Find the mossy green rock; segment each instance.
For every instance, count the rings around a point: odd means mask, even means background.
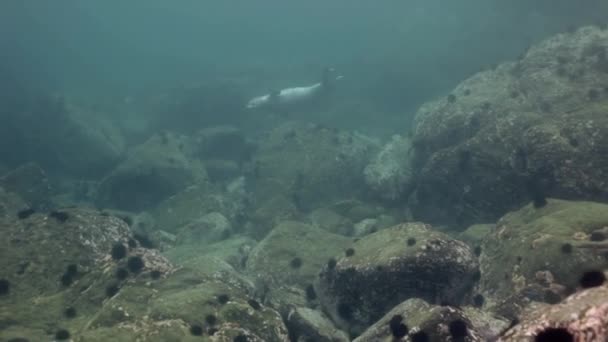
[[[500,300],[517,293],[536,301],[551,301],[552,297],[563,297],[571,289],[576,288],[579,277],[584,270],[596,268],[603,269],[607,264],[606,257],[601,250],[608,250],[606,242],[590,243],[589,238],[590,233],[608,226],[608,205],[582,201],[578,202],[550,199],[545,207],[539,208],[529,205],[506,215],[497,222],[495,230],[484,240],[480,261],[482,275],[481,290]]]
[[[351,240],[342,236],[336,235],[303,223],[295,221],[286,221],[281,223],[271,231],[272,232],[252,250],[248,259],[246,269],[248,273],[262,278],[272,288],[288,285],[303,288],[312,283],[320,269],[327,263],[330,258],[340,252],[349,245]]]
[[[305,125],[294,123],[287,123],[276,128],[260,142],[259,148],[254,155],[253,162],[258,186],[253,187],[256,198],[265,199],[283,195],[290,199],[300,211],[308,211],[344,199],[348,199],[363,192],[363,169],[371,156],[378,147],[376,143],[362,135],[343,132],[316,125]],[[269,179],[275,183],[272,187],[275,193],[269,193]]]
[[[419,223],[404,223],[368,235],[353,243],[346,255],[342,254],[335,265],[324,266],[315,285],[321,303],[326,311],[343,329],[355,334],[359,334],[396,305],[410,298],[420,298],[432,302],[438,301],[459,304],[472,288],[478,274],[477,260],[469,246],[438,232],[431,230],[429,226]]]
[[[206,178],[205,170],[200,162],[189,158],[184,151],[184,142],[186,138],[168,133],[162,133],[152,137],[144,143],[133,148],[129,151],[126,159],[101,181],[99,188],[99,196],[98,201],[101,206],[133,211],[139,211],[153,208],[162,201],[184,189],[190,185],[204,182]]]
[[[407,335],[410,341],[416,333],[423,330],[429,338],[425,341],[434,342],[452,341],[448,327],[450,323],[457,320],[464,322],[467,326],[467,336],[466,341],[475,342],[485,342],[489,340],[482,338],[482,329],[487,327],[478,327],[473,324],[465,311],[448,306],[432,305],[420,299],[413,298],[401,303],[388,312],[362,334],[356,338],[353,342],[390,342],[395,340],[391,330],[392,320],[397,316],[403,317],[400,323],[405,325],[409,330]]]
[[[232,221],[243,212],[243,198],[240,194],[226,192],[208,183],[201,183],[189,186],[175,194],[162,201],[151,213],[155,220],[156,227],[175,234],[179,229],[188,224],[193,222],[209,213],[216,212],[220,213],[230,221]]]
[[[574,32],[556,35],[530,48],[519,60],[502,64],[492,70],[482,71],[459,84],[448,98],[441,98],[423,105],[416,114],[413,142],[414,152],[413,166],[417,175],[415,192],[408,202],[416,219],[426,222],[456,225],[463,228],[474,223],[495,221],[507,212],[515,210],[530,201],[529,190],[525,184],[533,178],[554,185],[547,188],[547,196],[580,200],[608,200],[608,167],[608,154],[605,147],[608,143],[608,93],[604,90],[608,80],[606,49],[608,42],[608,30],[595,27],[584,27]]]

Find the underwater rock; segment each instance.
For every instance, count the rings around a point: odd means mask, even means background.
[[[253,211],[249,218],[251,224],[248,227],[248,233],[255,238],[262,239],[272,230],[272,228],[284,221],[295,220],[300,216],[297,208],[288,196],[278,195],[277,196],[267,199],[260,203],[255,202]]]
[[[32,161],[38,164],[51,175],[70,176],[89,179],[99,177],[109,171],[120,159],[125,146],[124,140],[117,129],[99,113],[93,113],[59,96],[53,96],[36,91],[13,77],[2,75],[0,79],[0,89],[3,89],[3,96],[0,96],[0,116],[0,152],[6,167],[13,168]]]
[[[37,341],[52,340],[49,334],[64,329],[76,340],[98,341],[135,340],[155,341],[186,340],[198,326],[204,328],[201,332],[206,335],[212,334],[220,340],[231,340],[240,334],[250,336],[252,341],[288,341],[286,328],[278,312],[264,305],[252,306],[252,282],[237,272],[225,261],[212,256],[191,255],[181,260],[182,264],[177,267],[154,249],[130,246],[131,233],[125,220],[97,211],[78,209],[62,209],[60,213],[68,217],[62,222],[49,215],[37,213],[22,221],[16,217],[0,219],[0,227],[6,237],[0,240],[0,293],[2,302],[0,340],[21,337]],[[68,307],[73,309],[69,315],[63,313]]]
[[[98,204],[105,207],[134,211],[139,211],[153,208],[162,201],[179,192],[188,186],[206,181],[206,175],[204,167],[198,162],[187,157],[179,148],[181,137],[177,137],[169,133],[165,132],[153,136],[147,141],[129,151],[127,158],[102,180],[99,189]]]
[[[207,172],[210,182],[224,182],[229,181],[236,178],[242,174],[242,170],[237,162],[231,160],[213,159],[209,160],[205,160],[205,168]]]
[[[51,190],[46,174],[36,163],[27,163],[8,173],[0,177],[0,184],[6,191],[15,193],[25,200],[30,208],[44,209],[48,208],[50,204]]]
[[[519,321],[521,322],[503,334],[499,341],[505,342],[526,341],[604,341],[608,336],[608,287],[604,286],[596,287],[573,294],[561,303],[554,305],[544,305],[527,311]]]
[[[330,209],[326,208],[319,208],[311,212],[309,216],[310,222],[316,227],[338,235],[349,236],[353,236],[353,223],[347,218],[341,215]]]
[[[321,312],[308,308],[298,307],[291,310],[287,317],[287,324],[294,341],[301,342],[307,341],[330,342],[346,342],[350,341],[347,334],[337,329],[329,319]]]
[[[595,27],[585,27],[574,32],[557,35],[530,48],[520,60],[499,65],[496,69],[481,72],[462,82],[453,92],[458,95],[470,89],[470,96],[459,96],[457,102],[448,105],[443,98],[424,104],[416,113],[413,139],[414,153],[412,164],[416,175],[416,190],[410,198],[409,205],[416,218],[425,222],[450,224],[462,227],[481,222],[493,222],[505,213],[535,199],[527,185],[531,179],[540,179],[546,196],[573,199],[607,200],[608,196],[607,169],[600,166],[608,164],[608,119],[605,114],[608,107],[608,96],[600,92],[590,101],[588,89],[602,89],[608,82],[608,73],[598,69],[608,49],[608,30]]]
[[[221,160],[227,160],[234,161],[240,164],[249,161],[255,148],[254,144],[247,140],[243,132],[238,128],[231,126],[216,126],[214,127],[206,128],[196,133],[193,138],[196,143],[197,149],[195,153],[200,159],[204,161],[208,159]]]
[[[215,185],[207,183],[201,183],[189,186],[176,194],[162,201],[151,213],[154,218],[156,226],[174,234],[183,226],[196,221],[207,213],[216,212],[224,216],[232,225],[236,229],[240,229],[237,225],[245,210],[248,199],[248,195],[237,180],[234,187],[229,186],[225,188]]]
[[[307,125],[296,123],[287,123],[277,127],[261,140],[252,162],[253,190],[257,206],[264,206],[264,202],[280,196],[289,198],[298,210],[305,213],[341,200],[355,198],[365,190],[362,170],[378,147],[376,142],[360,134],[340,131],[316,125]]]
[[[306,224],[294,221],[284,221],[276,227],[257,245],[252,250],[247,261],[246,272],[263,280],[270,289],[276,288],[287,285],[304,288],[315,280],[319,270],[327,263],[330,258],[344,249],[351,242],[348,238],[330,233]]]
[[[251,251],[257,242],[250,238],[242,236],[234,236],[227,239],[209,245],[189,244],[179,245],[162,252],[168,259],[177,264],[187,263],[193,257],[207,256],[217,258],[224,261],[230,265],[235,269],[240,270],[244,269],[248,257]]]
[[[411,144],[409,140],[398,135],[394,135],[391,139],[379,152],[364,169],[365,182],[373,192],[382,199],[394,201],[406,196],[411,187],[412,174],[410,156]]]
[[[181,267],[162,279],[135,283],[122,287],[117,295],[109,300],[87,325],[87,329],[80,334],[84,337],[92,337],[104,332],[110,336],[107,340],[113,340],[128,332],[129,340],[166,341],[169,335],[171,340],[188,340],[187,336],[196,335],[212,336],[216,340],[229,341],[241,334],[250,336],[252,341],[288,341],[286,328],[279,314],[268,306],[260,305],[255,310],[251,305],[246,282],[242,281],[230,266],[218,259],[206,257],[195,257]]]
[[[474,309],[463,309],[447,306],[432,305],[420,299],[413,298],[399,304],[380,319],[354,340],[354,342],[364,342],[398,340],[402,337],[409,337],[409,341],[416,341],[415,336],[426,335],[426,341],[474,341],[485,342],[496,336],[508,326],[508,322],[502,321]],[[455,337],[455,333],[460,335]]]
[[[17,194],[10,192],[5,191],[0,185],[0,224],[8,224],[14,220],[19,218],[19,213],[27,211],[33,213],[36,211],[31,210],[23,199],[20,198]]]
[[[578,286],[578,280],[584,270],[605,267],[608,248],[606,243],[589,241],[591,234],[603,227],[608,227],[608,204],[578,201],[574,202],[560,200],[548,199],[548,205],[538,210],[530,204],[516,211],[507,214],[498,221],[494,230],[485,238],[481,247],[482,253],[480,258],[481,280],[480,291],[500,303],[506,301],[512,303],[521,301],[513,297],[521,297],[528,301],[553,303],[558,302]],[[496,309],[505,316],[513,316],[513,313],[501,312],[505,309]]]
[[[247,100],[239,85],[233,82],[227,82],[209,81],[208,83],[176,88],[150,104],[158,114],[151,124],[153,129],[168,129],[183,133],[193,133],[201,127],[211,127],[221,125],[239,125],[251,117],[251,113],[247,112],[244,105]]]
[[[454,240],[441,233],[430,230],[428,225],[418,223],[404,223],[363,237],[355,242],[338,259],[322,268],[314,287],[325,310],[340,327],[354,334],[360,333],[398,304],[410,298],[420,298],[432,302],[446,302],[456,305],[460,304],[475,284],[478,273],[478,266],[476,258],[470,248],[462,242]]]
[[[232,232],[232,227],[227,218],[220,213],[216,212],[210,212],[178,229],[176,244],[202,244],[202,245],[214,243],[229,238]]]
[[[84,312],[100,305],[104,297],[105,288],[112,278],[112,273],[107,274],[106,269],[111,269],[114,263],[110,255],[113,245],[119,242],[126,243],[130,235],[129,227],[119,218],[102,215],[98,211],[77,209],[62,209],[60,213],[68,217],[64,222],[43,213],[36,213],[23,220],[19,220],[14,212],[11,219],[0,220],[0,229],[4,235],[0,242],[0,279],[8,279],[11,284],[11,292],[3,301],[0,317],[5,329],[0,329],[0,340],[4,340],[11,330],[20,330],[36,340],[48,340],[49,338],[34,338],[49,327],[55,327],[61,319],[61,313],[68,304],[76,306]]]

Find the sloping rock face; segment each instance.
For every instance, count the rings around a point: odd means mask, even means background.
[[[64,99],[44,94],[30,89],[6,71],[0,70],[0,143],[0,154],[7,167],[15,168],[25,163],[35,161],[50,174],[64,177],[68,175],[83,178],[93,179],[101,176],[115,165],[120,159],[125,146],[124,140],[116,128],[93,113],[69,103]]]
[[[521,297],[528,301],[544,302],[553,304],[564,298],[576,288],[578,280],[584,270],[605,267],[608,248],[608,205],[594,202],[575,202],[549,199],[548,204],[543,208],[538,209],[528,205],[517,211],[511,212],[499,220],[493,230],[484,240],[481,246],[480,264],[481,276],[480,288],[487,298],[493,298],[499,303],[498,307],[505,307],[501,302],[513,302],[514,298]],[[502,313],[508,316],[507,312]]]
[[[421,341],[437,342],[446,341],[473,341],[488,342],[506,328],[508,323],[476,309],[468,308],[461,309],[456,307],[433,305],[419,299],[409,299],[394,308],[357,338],[353,342],[370,342],[379,341],[386,342],[398,340]],[[457,326],[461,327],[460,331],[455,331]]]
[[[608,287],[604,285],[582,291],[571,296],[560,304],[551,306],[543,305],[530,310],[525,314],[520,323],[505,333],[498,341],[504,342],[549,341],[605,341],[608,336]]]
[[[272,289],[284,286],[296,286],[303,289],[314,281],[319,271],[331,257],[339,253],[350,244],[350,239],[342,236],[336,235],[297,221],[284,221],[271,231],[266,238],[253,248],[247,261],[247,272],[260,278]]]
[[[45,172],[37,164],[29,162],[7,173],[0,177],[0,186],[9,192],[17,194],[26,201],[29,207],[38,209],[43,208],[48,208],[50,204],[51,189]]]
[[[478,266],[476,258],[466,244],[429,229],[426,225],[418,223],[407,223],[388,228],[364,237],[353,244],[340,259],[330,262],[322,268],[315,286],[321,303],[324,308],[338,325],[352,334],[358,335],[396,305],[410,298],[419,298],[432,302],[459,304],[466,298],[478,278]]]
[[[16,197],[1,191],[0,196],[0,229],[4,237],[0,242],[0,341],[40,341],[59,340],[54,334],[69,333],[72,340],[101,341],[194,341],[198,340],[231,341],[235,340],[260,341],[288,341],[288,334],[279,312],[259,303],[248,295],[251,285],[228,264],[218,258],[194,256],[179,267],[172,264],[156,250],[144,248],[132,236],[128,226],[122,219],[94,210],[68,209],[49,213],[23,212],[18,211],[23,202]]]
[[[399,200],[403,196],[411,191],[412,171],[410,165],[410,160],[411,144],[409,140],[398,135],[394,135],[391,139],[380,151],[364,169],[364,174],[366,183],[370,188],[380,198],[391,201]]]
[[[300,212],[305,212],[346,199],[360,195],[363,190],[363,170],[373,152],[379,147],[375,142],[359,134],[343,132],[316,125],[307,125],[288,123],[278,127],[260,142],[259,148],[253,159],[253,175],[255,179],[254,193],[258,208],[262,208],[265,204],[279,198],[283,202],[291,202]]]
[[[153,208],[164,200],[193,184],[202,183],[206,180],[206,171],[200,162],[189,158],[184,150],[186,138],[169,133],[162,133],[154,136],[144,143],[133,148],[128,154],[127,158],[102,180],[99,187],[98,201],[101,206],[133,211],[139,211]]]
[[[531,192],[543,191],[550,196],[573,199],[608,199],[608,93],[608,31],[593,27],[584,27],[573,33],[560,34],[529,49],[518,61],[502,64],[495,69],[478,73],[456,87],[448,97],[423,105],[416,114],[413,141],[415,152],[413,163],[417,179],[417,186],[409,201],[416,218],[426,222],[455,223],[462,226],[480,222],[491,222],[505,213],[529,201]]]

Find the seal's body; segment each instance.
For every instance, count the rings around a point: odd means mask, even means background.
[[[343,76],[332,77],[333,69],[324,69],[322,81],[309,86],[305,86],[286,88],[263,95],[255,97],[248,102],[247,108],[252,109],[260,108],[279,109],[285,109],[299,106],[310,103],[316,102],[326,96],[331,90],[333,85],[333,81],[341,79]]]

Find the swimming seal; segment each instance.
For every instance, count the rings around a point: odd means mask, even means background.
[[[335,69],[331,68],[324,68],[321,82],[316,83],[312,85],[287,88],[270,92],[270,93],[252,98],[245,106],[249,109],[259,109],[263,108],[270,109],[284,109],[299,106],[305,104],[315,102],[329,94],[333,88],[334,81],[342,79],[344,76],[334,76]]]

